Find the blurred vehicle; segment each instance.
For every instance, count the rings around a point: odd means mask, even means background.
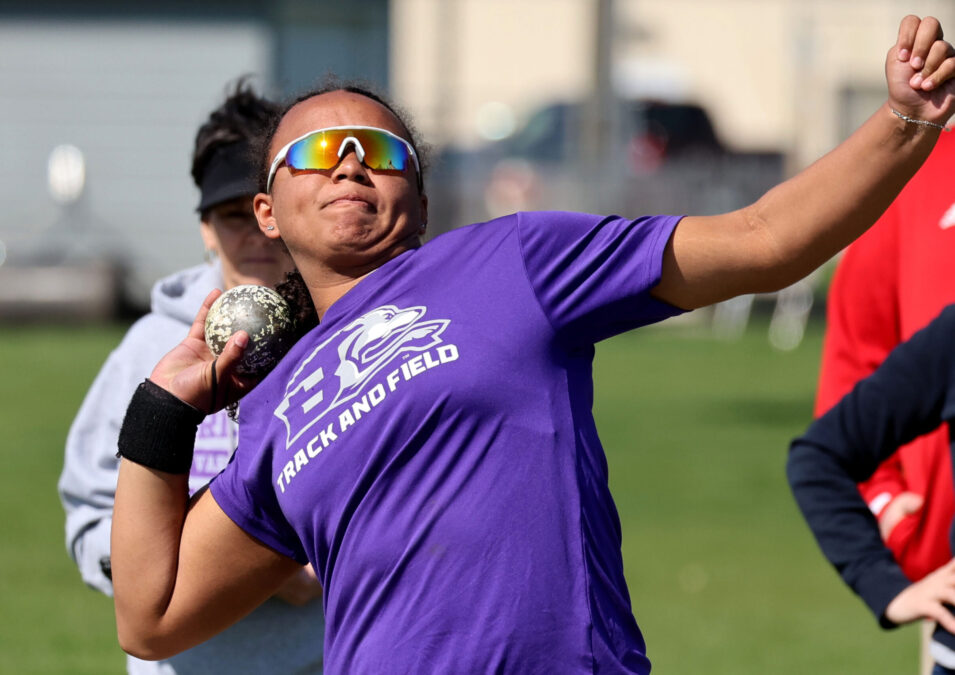
[[[447,224],[444,229],[520,210],[547,208],[632,214],[657,213],[713,213],[735,209],[754,200],[783,178],[783,155],[779,152],[735,152],[721,142],[705,109],[693,103],[617,99],[604,122],[606,149],[595,152],[588,149],[588,106],[583,102],[554,102],[535,111],[515,134],[472,151],[446,148],[437,156],[432,184],[432,222]],[[599,162],[587,162],[595,153]]]
[[[725,149],[718,140],[709,117],[703,108],[695,104],[637,100],[633,101],[619,101],[607,121],[615,147],[621,151],[616,157],[625,159],[632,170],[637,173],[658,168],[665,159],[695,154],[699,155],[724,153]],[[519,132],[500,142],[498,150],[506,156],[544,163],[560,163],[584,156],[585,115],[586,111],[584,104],[563,102],[549,105],[536,111]]]

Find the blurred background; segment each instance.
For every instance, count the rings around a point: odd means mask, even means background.
[[[104,1],[0,0],[0,384],[5,472],[0,495],[8,510],[0,572],[0,617],[0,672],[121,672],[107,600],[83,588],[62,544],[62,516],[54,493],[66,430],[94,374],[131,319],[147,310],[149,288],[157,278],[200,261],[195,189],[187,172],[196,128],[237,77],[249,74],[258,89],[279,98],[310,86],[328,72],[373,82],[409,111],[434,150],[428,188],[431,204],[430,235],[520,209],[557,208],[606,213],[718,213],[745,205],[837,144],[884,101],[883,61],[903,14],[930,14],[955,27],[955,3],[945,0],[305,0]],[[596,405],[625,532],[625,558],[637,616],[662,672],[915,672],[915,639],[906,631],[884,634],[826,566],[791,503],[782,473],[786,445],[810,420],[821,327],[816,321],[827,278],[826,269],[781,294],[736,300],[643,335],[621,337],[598,351]]]
[[[153,280],[197,261],[194,208],[197,196],[187,171],[192,138],[201,119],[223,98],[226,83],[248,73],[260,89],[279,98],[307,87],[328,72],[365,79],[387,90],[410,111],[435,149],[430,184],[433,233],[521,209],[545,207],[628,214],[721,212],[745,204],[840,141],[884,100],[882,57],[904,13],[933,13],[944,23],[955,15],[955,5],[947,0],[369,0],[345,3],[328,0],[161,2],[2,0],[0,4],[0,250],[0,316],[64,313],[144,312]]]

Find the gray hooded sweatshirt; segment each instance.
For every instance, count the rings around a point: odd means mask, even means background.
[[[66,545],[86,584],[111,597],[112,585],[103,568],[109,557],[111,519],[118,468],[116,454],[119,429],[134,390],[162,357],[184,338],[205,296],[214,288],[223,288],[219,267],[204,265],[181,271],[158,282],[151,291],[151,312],[136,322],[108,358],[84,400],[67,438],[64,468],[57,487],[66,513]],[[128,672],[137,675],[320,673],[322,669],[324,618],[320,599],[298,608],[273,597],[230,629],[196,647],[165,661],[149,662],[127,657]],[[207,417],[199,427],[189,482],[193,493],[224,468],[236,446],[238,430],[225,411]]]

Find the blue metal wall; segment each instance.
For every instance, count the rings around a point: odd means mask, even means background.
[[[15,265],[74,263],[105,258],[121,262],[128,270],[123,289],[134,304],[145,305],[149,287],[156,278],[203,259],[195,206],[197,194],[188,173],[195,128],[223,98],[227,82],[249,73],[259,89],[281,96],[310,86],[328,72],[365,79],[388,89],[388,0],[245,2],[96,2],[73,3],[33,1],[0,3],[0,204],[0,261],[8,274]],[[48,188],[48,161],[53,148],[68,143],[82,150],[87,177],[82,195],[73,203],[58,203]]]

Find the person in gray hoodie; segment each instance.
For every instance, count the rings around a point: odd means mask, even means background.
[[[151,293],[151,312],[137,321],[106,361],[85,398],[67,437],[64,468],[57,487],[66,513],[66,545],[86,584],[111,597],[110,535],[114,497],[119,462],[116,456],[118,433],[129,400],[135,388],[147,377],[153,365],[184,338],[203,299],[213,288],[227,289],[246,283],[276,286],[295,268],[286,251],[260,233],[252,209],[252,198],[256,192],[256,168],[251,149],[277,108],[239,80],[222,105],[213,111],[197,132],[191,172],[200,193],[200,232],[209,262],[176,273],[157,282]],[[322,670],[324,621],[320,586],[311,567],[305,567],[270,600],[225,632],[208,641],[167,660],[150,662],[128,657],[127,672],[137,675],[184,675],[194,673],[318,673]],[[198,430],[189,484],[191,493],[199,489],[227,464],[237,444],[237,426],[225,410],[207,417]]]

